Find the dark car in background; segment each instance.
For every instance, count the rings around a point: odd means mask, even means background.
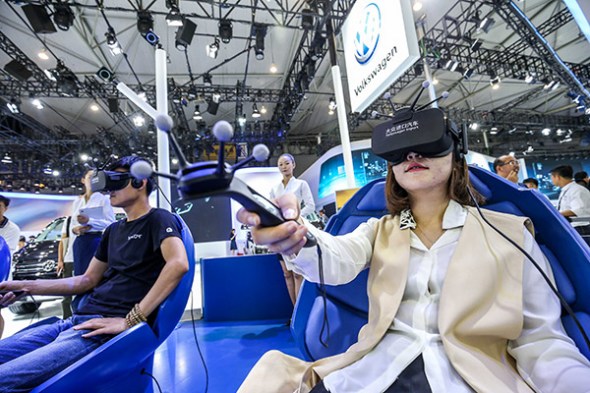
[[[36,237],[13,255],[13,266],[12,275],[14,280],[56,279],[57,277],[56,271],[58,259],[58,250],[62,232],[62,228],[66,221],[67,217],[60,217],[50,222]],[[54,300],[62,298],[59,296],[35,296],[33,300],[32,296],[27,296],[9,306],[10,311],[16,314],[24,314],[36,312],[42,302]],[[115,213],[115,219],[119,220],[126,217],[124,213]]]
[[[12,275],[14,280],[57,279],[56,271],[58,258],[58,249],[63,227],[67,217],[60,217],[51,222],[38,234],[36,238],[28,243],[13,255],[13,266]],[[16,314],[25,314],[35,312],[39,307],[41,302],[51,300],[59,299],[59,297],[35,296],[35,298],[28,296],[9,306],[10,311]]]

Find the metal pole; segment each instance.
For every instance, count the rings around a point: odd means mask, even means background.
[[[328,19],[327,24],[330,57],[332,68],[331,68],[335,97],[337,108],[336,108],[338,119],[342,150],[347,187],[352,188],[356,188],[352,158],[352,153],[349,134],[346,108],[340,70],[337,61],[335,36],[333,32],[331,19]]]
[[[155,69],[156,99],[157,113],[168,114],[167,68],[166,51],[158,47],[155,52]],[[158,158],[157,169],[159,172],[170,173],[170,166],[168,137],[166,133],[160,130],[157,134],[157,148]],[[159,177],[158,182],[160,193],[158,200],[158,207],[171,211],[171,207],[168,201],[170,198],[170,180],[165,178]]]
[[[428,91],[431,102],[432,101],[436,100],[437,97],[435,88],[434,86],[432,74],[429,66],[425,58],[423,62],[424,66],[424,72],[427,79],[430,83],[428,87]],[[438,101],[435,101],[432,105],[432,107],[434,107],[438,108]]]

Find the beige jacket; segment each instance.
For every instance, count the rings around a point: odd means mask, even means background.
[[[532,390],[517,373],[514,360],[507,352],[507,342],[520,336],[523,324],[522,285],[523,258],[519,251],[483,222],[476,210],[471,207],[454,255],[448,269],[441,294],[439,316],[439,328],[445,350],[453,367],[475,391],[499,393],[532,392]],[[273,350],[266,353],[253,368],[239,390],[240,393],[306,393],[325,376],[356,361],[369,353],[387,332],[396,314],[404,293],[408,270],[410,247],[410,230],[399,230],[399,217],[386,216],[378,222],[368,280],[369,308],[369,321],[359,332],[359,340],[344,353],[309,363]],[[522,247],[524,242],[523,225],[533,228],[526,218],[487,211],[486,218]]]

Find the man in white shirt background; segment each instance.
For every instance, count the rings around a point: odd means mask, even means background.
[[[68,215],[62,227],[62,234],[59,245],[58,252],[58,263],[56,268],[58,276],[63,278],[72,277],[73,273],[74,258],[73,255],[73,244],[77,236],[73,232],[71,223],[72,217]],[[62,303],[62,319],[66,319],[72,316],[71,304],[72,300],[72,296],[64,296]]]
[[[3,237],[9,248],[11,256],[17,249],[20,233],[20,228],[14,222],[10,220],[4,215],[8,208],[10,203],[10,199],[0,194],[0,236]],[[4,319],[0,313],[0,338],[2,337],[4,326]]]
[[[589,217],[589,221],[576,221],[572,222],[572,226],[582,235],[590,235],[590,191],[586,188],[573,181],[573,167],[566,165],[555,167],[550,171],[552,183],[561,189],[557,205],[558,212],[570,220],[576,217]]]

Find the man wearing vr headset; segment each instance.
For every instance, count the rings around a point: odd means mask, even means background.
[[[98,185],[93,181],[93,191],[100,191],[109,193],[112,206],[123,208],[128,218],[116,222],[106,228],[99,247],[86,272],[82,276],[53,280],[17,281],[0,283],[0,290],[9,291],[23,290],[36,295],[56,294],[73,295],[90,291],[73,316],[68,319],[22,331],[0,342],[0,392],[23,392],[28,391],[83,357],[114,336],[142,321],[152,322],[153,312],[174,289],[188,269],[188,262],[177,221],[170,212],[149,206],[148,197],[154,186],[152,179],[139,180],[132,177],[129,172],[132,164],[143,159],[134,156],[123,158],[111,165],[107,171],[99,171],[93,180],[101,180]],[[0,307],[6,307],[14,301],[15,295],[11,292],[0,297]]]
[[[238,392],[313,392],[355,393],[360,392],[503,392],[586,392],[590,384],[590,364],[564,332],[560,320],[561,306],[540,275],[518,250],[482,221],[469,193],[481,203],[484,198],[471,186],[465,159],[466,141],[438,109],[401,113],[373,133],[374,152],[389,161],[386,187],[386,200],[390,215],[361,224],[354,232],[336,237],[318,230],[299,217],[296,198],[287,194],[276,200],[286,218],[297,219],[302,225],[290,221],[275,227],[261,227],[259,217],[243,209],[238,212],[238,220],[251,226],[255,242],[283,255],[288,266],[311,282],[320,282],[317,250],[303,247],[308,230],[315,236],[322,251],[324,280],[327,285],[347,284],[366,268],[370,267],[367,289],[369,300],[369,321],[360,331],[359,340],[344,353],[309,363],[275,351],[266,353],[248,375]],[[530,222],[526,218],[488,211],[486,218],[528,252],[550,274],[550,268],[531,233]]]

